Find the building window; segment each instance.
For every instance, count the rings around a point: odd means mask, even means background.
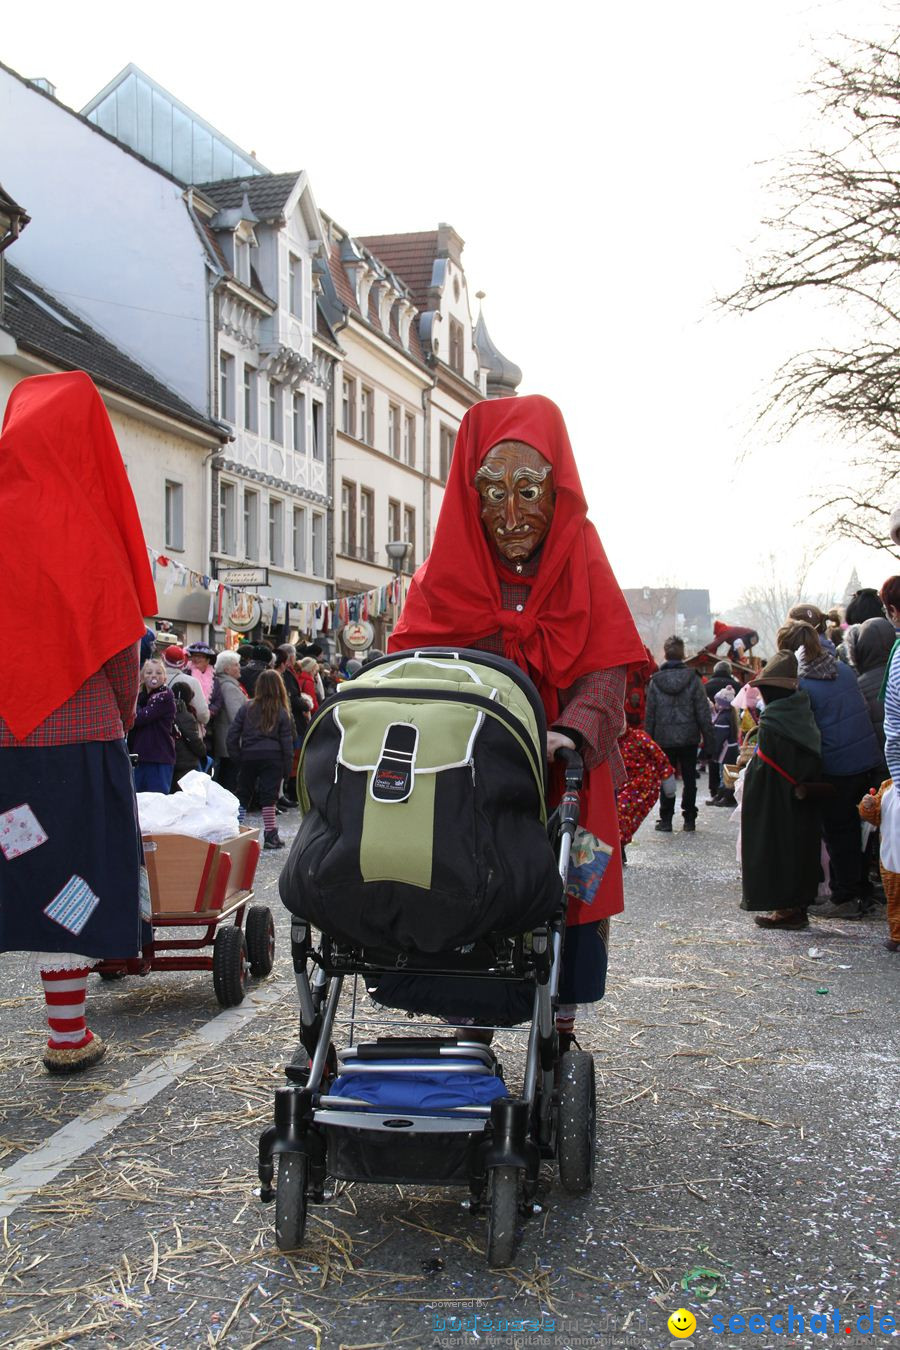
[[[306,407],[304,394],[296,391],[293,396],[292,409],[292,432],[293,448],[296,453],[306,453]]]
[[[401,504],[397,501],[390,499],[388,505],[388,542],[397,541],[402,538],[401,529]]]
[[[352,557],[355,553],[356,537],[356,485],[350,482],[343,481],[341,491],[341,552]]]
[[[452,458],[454,439],[454,431],[450,428],[441,424],[440,431],[439,462],[439,475],[442,481],[446,481],[449,474]]]
[[[284,502],[279,499],[270,497],[269,502],[268,524],[269,540],[269,561],[273,566],[282,567],[284,559]]]
[[[463,325],[457,319],[449,318],[449,366],[459,374],[464,374],[464,362],[463,353],[464,331]]]
[[[312,443],[313,459],[322,462],[325,456],[325,416],[323,403],[313,398],[312,405]]]
[[[355,436],[356,418],[356,381],[346,376],[342,382],[342,431],[351,436]]]
[[[404,420],[403,457],[407,465],[415,467],[416,455],[415,418],[411,415],[406,413]]]
[[[411,543],[411,548],[404,561],[404,569],[411,574],[415,569],[415,509],[409,506],[403,506],[403,539]]]
[[[166,480],[165,485],[165,545],[166,549],[183,550],[184,544],[183,484]]]
[[[246,362],[244,366],[243,389],[243,426],[249,431],[254,432],[258,431],[257,402],[257,370]]]
[[[360,428],[359,437],[366,444],[373,445],[374,437],[373,413],[374,409],[374,394],[370,388],[362,387],[360,398]]]
[[[291,253],[289,260],[289,308],[292,315],[300,320],[303,316],[303,268],[302,259]]]
[[[220,521],[219,542],[220,551],[224,554],[232,557],[237,555],[237,492],[234,483],[221,481],[219,489]]]
[[[366,561],[374,561],[374,492],[369,489],[361,489],[359,503],[359,556]]]
[[[312,571],[314,576],[321,577],[325,575],[324,549],[325,533],[325,519],[323,515],[313,512],[311,521],[312,531]]]
[[[295,507],[293,511],[292,554],[294,572],[305,573],[307,568],[306,509],[301,507]]]
[[[234,373],[235,365],[234,358],[228,353],[220,352],[219,361],[219,411],[221,416],[228,421],[235,422],[235,396]]]
[[[282,386],[272,380],[268,380],[268,434],[271,441],[281,445],[283,439],[283,421]]]
[[[244,550],[245,558],[249,560],[257,560],[259,556],[259,493],[245,488],[243,498]]]
[[[401,441],[400,436],[401,416],[399,407],[393,404],[389,404],[388,411],[388,447],[393,458],[399,460],[401,456]]]

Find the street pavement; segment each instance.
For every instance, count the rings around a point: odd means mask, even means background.
[[[629,850],[626,915],[614,921],[608,997],[579,1021],[578,1036],[598,1067],[600,1166],[592,1195],[567,1197],[547,1167],[538,1211],[525,1222],[511,1269],[489,1272],[484,1261],[485,1223],[461,1206],[462,1191],[344,1185],[329,1203],[311,1209],[306,1248],[287,1257],[274,1247],[273,1208],[256,1198],[256,1144],[296,1037],[296,1001],[276,881],[284,854],[262,854],[256,900],[271,904],[279,931],[276,969],[235,1012],[219,1013],[209,974],[158,974],[89,986],[90,1024],[111,1043],[108,1059],[81,1079],[51,1080],[41,1068],[43,999],[26,958],[6,956],[0,964],[0,1035],[4,1047],[0,1115],[0,1228],[0,1344],[26,1350],[52,1346],[182,1346],[362,1348],[507,1345],[659,1347],[680,1344],[666,1328],[670,1313],[685,1306],[699,1323],[688,1344],[728,1347],[883,1346],[894,1338],[877,1327],[884,1315],[897,1316],[897,957],[884,950],[885,922],[815,922],[807,933],[763,933],[740,911],[734,825],[725,810],[703,809],[696,834],[656,835],[649,820]],[[729,1319],[786,1315],[793,1305],[793,1331],[728,1331]],[[504,1032],[498,1040],[509,1068],[520,1062],[516,1036]],[[828,1336],[808,1324],[812,1314],[828,1314]],[[279,818],[285,837],[296,828],[296,813]]]

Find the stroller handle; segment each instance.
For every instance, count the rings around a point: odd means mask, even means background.
[[[584,766],[581,754],[576,750],[561,745],[555,752],[554,760],[562,763],[565,768],[565,785],[567,791],[579,791],[583,788]]]

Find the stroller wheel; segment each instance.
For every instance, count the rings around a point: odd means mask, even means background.
[[[276,1191],[275,1234],[278,1249],[282,1251],[296,1250],[302,1245],[305,1233],[307,1213],[307,1199],[306,1195],[308,1164],[307,1155],[283,1151],[278,1157],[278,1171]]]
[[[558,1155],[560,1181],[565,1190],[573,1194],[583,1194],[592,1188],[594,1175],[596,1116],[594,1065],[592,1055],[583,1050],[565,1052],[560,1063]]]
[[[500,1166],[492,1169],[490,1175],[490,1191],[487,1226],[487,1261],[490,1268],[507,1267],[512,1259],[515,1245],[516,1229],[519,1216],[519,1170],[511,1166]]]

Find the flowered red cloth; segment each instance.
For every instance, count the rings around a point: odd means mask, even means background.
[[[646,732],[630,726],[618,742],[626,770],[628,780],[617,796],[619,826],[622,845],[627,845],[656,802],[661,784],[672,772],[672,766],[666,754]]]

